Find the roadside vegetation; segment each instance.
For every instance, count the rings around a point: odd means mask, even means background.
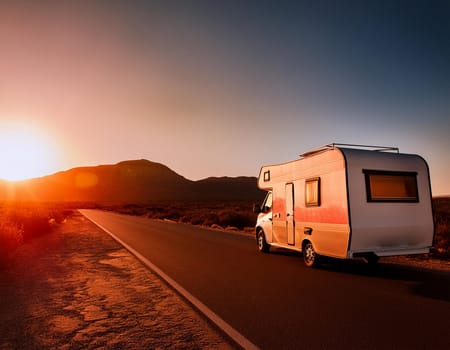
[[[434,198],[433,201],[434,221],[435,225],[435,237],[434,241],[435,251],[431,254],[434,256],[441,259],[450,260],[450,197],[441,197],[439,198]]]
[[[24,243],[30,240],[51,232],[52,228],[56,225],[62,223],[70,215],[72,211],[63,205],[25,204],[4,204],[0,204],[0,268],[5,266],[11,256],[18,247]]]
[[[102,209],[108,210],[124,214],[143,216],[154,219],[168,220],[195,225],[199,225],[217,228],[221,228],[241,230],[253,230],[256,220],[256,214],[254,214],[252,208],[253,202],[243,201],[233,201],[231,202],[161,202],[145,205],[131,204],[103,206]]]

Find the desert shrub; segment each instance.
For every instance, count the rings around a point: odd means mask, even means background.
[[[193,225],[204,225],[204,220],[201,216],[195,215],[188,215],[190,216],[185,216],[186,221],[183,222],[189,223]]]
[[[434,256],[439,258],[446,259],[450,259],[450,198],[433,198],[433,206],[435,229],[435,234],[434,245],[436,249],[433,253]]]
[[[23,209],[13,211],[8,214],[8,221],[14,225],[21,228],[24,241],[37,237],[49,232],[51,229],[51,222],[56,219],[51,217],[50,213],[41,210],[35,209]]]
[[[157,218],[155,217],[160,216],[168,209],[160,206],[155,206],[153,207],[147,207],[146,210],[146,214],[148,217]]]
[[[55,225],[63,222],[73,213],[73,209],[69,209],[62,205],[52,204],[54,205],[34,204],[25,205],[13,204],[0,206],[0,259],[5,263],[13,251],[17,248],[24,242],[43,235],[49,233]]]
[[[450,258],[450,227],[447,223],[447,225],[443,224],[437,224],[436,226],[435,239],[434,241],[435,251],[433,254],[437,257],[446,258]]]
[[[121,213],[136,215],[144,215],[149,218],[156,219],[167,219],[190,224],[209,226],[218,225],[222,227],[235,227],[241,229],[248,227],[252,227],[255,225],[256,217],[252,210],[253,202],[244,201],[224,202],[185,202],[181,201],[179,202],[160,202],[148,203],[145,205],[139,205],[131,204],[127,205],[109,206],[107,210],[112,210]],[[144,209],[144,214],[141,213]]]
[[[191,223],[192,218],[191,216],[186,214],[185,212],[182,217],[180,217],[179,221],[182,223]]]
[[[126,204],[122,206],[118,206],[114,209],[113,210],[118,213],[123,214],[137,216],[141,216],[146,214],[147,212],[146,208],[136,204]]]
[[[16,225],[5,220],[0,221],[0,267],[4,266],[12,252],[19,246],[23,243],[23,232],[21,228]]]
[[[73,215],[74,211],[73,209],[64,209],[62,210],[53,210],[49,213],[48,217],[50,222],[53,220],[57,223],[59,224],[64,222],[67,218]]]
[[[164,213],[162,217],[163,219],[174,220],[176,221],[180,219],[183,215],[182,211],[176,208],[171,208],[166,212]]]
[[[201,222],[200,224],[202,225],[209,226],[216,224],[218,224],[220,220],[219,215],[218,213],[214,212],[205,212],[204,214],[200,216]]]
[[[51,232],[52,228],[57,224],[64,222],[73,212],[69,205],[63,204],[27,204],[9,203],[0,205],[0,267],[4,267],[16,249],[24,242]]]
[[[241,212],[239,211],[226,209],[219,212],[218,215],[218,222],[215,222],[223,227],[231,226],[240,229],[254,225],[255,220],[252,216],[247,213]]]

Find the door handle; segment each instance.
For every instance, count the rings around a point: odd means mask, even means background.
[[[311,235],[313,230],[311,227],[304,227],[304,234],[309,235]]]

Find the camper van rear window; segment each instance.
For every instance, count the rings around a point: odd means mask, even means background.
[[[362,170],[365,175],[365,180],[367,196],[367,202],[418,202],[417,173],[413,172],[380,171],[375,170]]]
[[[312,178],[314,179],[309,179],[305,181],[305,206],[308,207],[316,206],[320,206],[320,178]]]

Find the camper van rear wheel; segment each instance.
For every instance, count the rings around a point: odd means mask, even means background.
[[[268,252],[270,248],[270,245],[266,243],[265,236],[263,230],[259,230],[257,234],[257,240],[258,250],[261,252]]]
[[[319,258],[318,254],[315,251],[313,246],[311,242],[306,242],[304,245],[303,250],[303,254],[304,262],[307,267],[312,267],[317,266]]]

